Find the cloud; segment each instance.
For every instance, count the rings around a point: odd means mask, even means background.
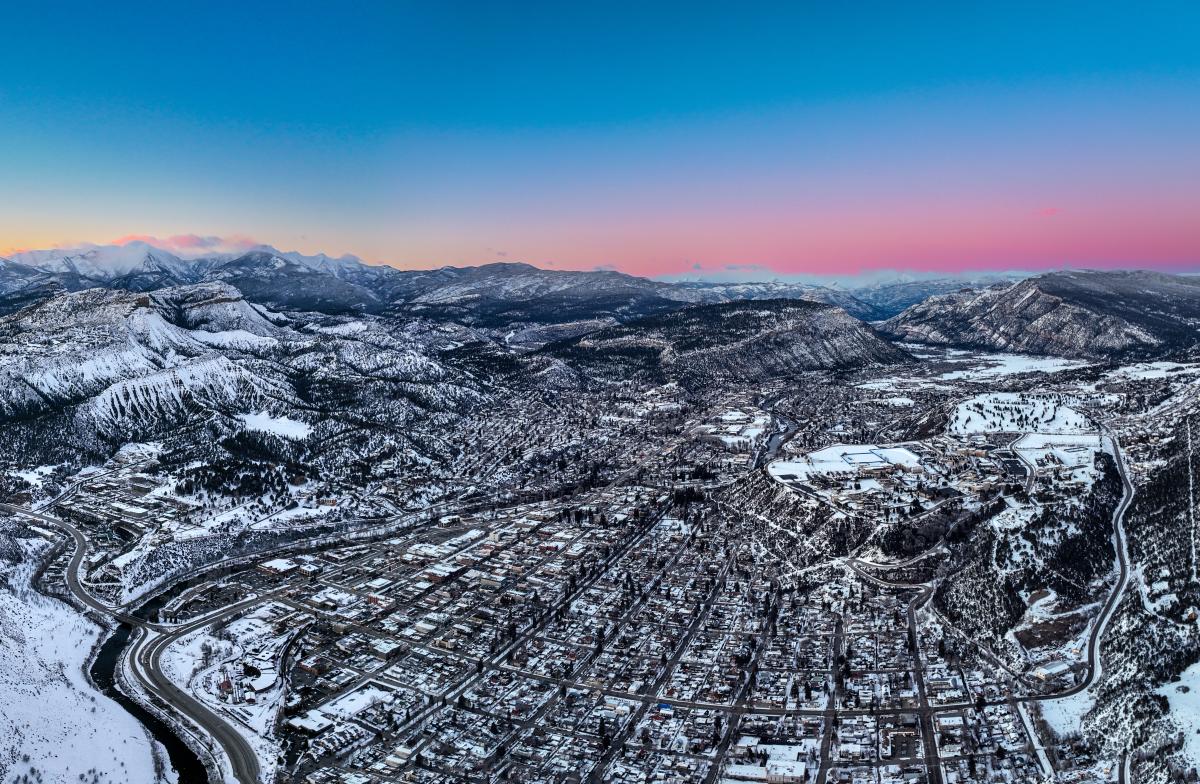
[[[112,244],[123,245],[133,242],[142,242],[184,257],[220,253],[235,253],[248,251],[263,244],[249,236],[237,234],[228,236],[185,234],[174,235],[162,238],[151,235],[131,234],[113,240]]]
[[[1053,217],[1061,213],[1061,208],[1051,206],[1051,207],[1040,208],[1034,213],[1040,217]]]

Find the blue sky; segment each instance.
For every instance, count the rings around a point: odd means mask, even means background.
[[[7,36],[0,57],[0,249],[142,234],[240,234],[283,245],[416,266],[516,258],[550,266],[610,265],[651,274],[750,262],[788,273],[831,269],[990,267],[1089,263],[1179,266],[1200,260],[1197,234],[1184,221],[1200,200],[1195,178],[1200,152],[1200,4],[925,4],[185,3],[9,4],[0,13]],[[1123,244],[1088,231],[1120,226]]]

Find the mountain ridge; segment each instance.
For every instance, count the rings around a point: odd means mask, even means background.
[[[229,281],[252,299],[277,309],[314,310],[335,314],[374,313],[403,308],[438,316],[481,319],[498,327],[517,322],[561,322],[560,313],[569,313],[568,321],[610,317],[630,319],[692,304],[775,298],[804,299],[836,304],[860,320],[875,321],[893,314],[885,297],[882,306],[856,296],[856,291],[810,283],[776,281],[740,283],[654,280],[611,270],[578,271],[545,269],[523,262],[496,261],[482,265],[415,270],[366,263],[349,254],[334,258],[320,252],[312,256],[262,245],[243,252],[204,255],[186,259],[148,243],[137,241],[128,244],[70,249],[25,251],[0,261],[0,312],[7,312],[56,288],[72,291],[100,287],[145,291],[212,280]],[[41,288],[29,285],[32,275],[41,275]],[[597,300],[599,307],[588,309],[588,300]]]
[[[895,340],[966,348],[1093,359],[1148,358],[1195,351],[1200,343],[1200,279],[1145,270],[1123,271],[1086,271],[1050,272],[1006,286],[938,295],[912,306],[879,326],[882,332]]]
[[[751,300],[697,305],[612,326],[545,346],[541,352],[566,360],[594,376],[612,378],[645,378],[653,382],[677,381],[688,387],[736,379],[769,378],[811,371],[859,369],[863,367],[913,362],[913,357],[837,306],[803,300]]]

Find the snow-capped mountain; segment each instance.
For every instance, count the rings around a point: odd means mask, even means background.
[[[6,259],[0,258],[0,315],[12,312],[32,303],[46,299],[64,290],[62,283],[54,276],[34,267]]]
[[[249,299],[278,309],[344,313],[378,312],[387,304],[377,291],[378,282],[387,278],[389,272],[379,271],[357,262],[279,253],[272,250],[258,250],[213,265],[204,272],[204,279],[223,281],[233,286]]]
[[[872,307],[875,319],[886,319],[897,315],[908,308],[925,301],[934,296],[965,290],[977,290],[1003,283],[1009,283],[1027,276],[1015,273],[1010,275],[995,275],[967,277],[917,279],[900,279],[851,288],[850,290],[854,297]]]
[[[18,253],[11,257],[12,261],[54,275],[70,290],[75,290],[100,286],[133,290],[150,290],[197,280],[202,265],[195,262],[187,262],[173,254],[143,242],[135,241],[127,244],[65,250],[37,250]]]
[[[251,301],[234,283],[250,288],[247,277],[284,269],[289,281],[304,279],[295,260],[261,253],[233,260],[207,273],[231,278],[144,292],[99,288],[57,294],[0,319],[0,421],[31,455],[44,447],[43,433],[53,429],[56,448],[105,451],[107,445],[138,438],[169,437],[203,426],[226,434],[240,430],[237,417],[265,410],[308,425],[315,439],[352,427],[416,437],[413,422],[472,407],[502,389],[572,382],[577,372],[594,373],[632,353],[645,360],[638,373],[700,382],[720,378],[771,377],[805,370],[850,368],[907,361],[909,356],[837,307],[797,300],[770,300],[681,307],[627,321],[597,320],[583,328],[518,339],[513,347],[500,337],[445,320],[397,313],[343,317],[298,311],[282,313]],[[502,271],[536,303],[567,302],[592,290],[586,273],[551,277],[562,286],[548,290],[546,279],[519,268]],[[637,288],[639,279],[608,274],[609,292]],[[547,340],[566,338],[539,354],[520,353]]]
[[[912,307],[884,323],[880,328],[891,337],[912,342],[1069,357],[1100,358],[1123,356],[1159,356],[1194,349],[1200,341],[1200,279],[1145,271],[1124,272],[1073,271],[1049,273],[1006,286],[938,295]]]
[[[449,304],[483,298],[492,298],[510,300],[532,300],[552,296],[568,298],[585,297],[622,292],[638,295],[666,290],[667,285],[611,271],[582,272],[545,270],[523,263],[495,263],[473,268],[443,268],[443,278],[409,301],[421,304]]]
[[[0,415],[7,417],[31,416],[86,401],[126,383],[146,382],[164,396],[196,392],[202,386],[210,390],[223,389],[231,401],[234,394],[252,392],[230,374],[226,363],[212,364],[214,349],[230,338],[258,345],[272,345],[275,328],[229,287],[211,284],[187,289],[169,289],[151,296],[98,288],[62,295],[0,320],[0,331],[9,360],[0,371]],[[202,313],[214,307],[225,309],[227,318],[215,319]],[[214,331],[199,328],[204,323],[224,328]],[[184,297],[171,296],[176,290],[185,293]],[[186,323],[195,320],[195,329]]]

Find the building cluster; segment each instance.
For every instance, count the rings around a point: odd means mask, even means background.
[[[444,465],[420,467],[396,453],[369,467],[354,499],[385,515],[423,515],[424,524],[357,543],[291,549],[174,589],[161,599],[157,617],[167,625],[213,615],[214,622],[170,645],[164,657],[170,678],[239,728],[285,784],[382,784],[386,782],[740,782],[1005,783],[1040,780],[1048,768],[1027,706],[1073,683],[1079,668],[1046,660],[1023,676],[956,631],[930,600],[943,537],[966,515],[992,502],[1041,494],[1042,505],[1075,493],[1099,446],[1098,436],[1019,444],[1020,430],[935,428],[933,434],[889,440],[912,411],[946,403],[947,393],[818,385],[805,395],[772,388],[759,397],[731,394],[691,395],[669,385],[651,390],[619,387],[585,405],[526,405],[545,414],[519,421],[482,415]],[[135,541],[155,536],[187,537],[190,512],[144,464],[130,463],[89,479],[59,508],[89,532],[88,578],[99,586]],[[752,480],[770,486],[771,508],[728,503],[726,492]],[[921,534],[914,558],[883,558],[882,538]],[[854,532],[853,549],[822,530],[810,537],[802,525]],[[972,411],[1019,415],[1005,402]],[[767,412],[766,397],[783,401]]]

